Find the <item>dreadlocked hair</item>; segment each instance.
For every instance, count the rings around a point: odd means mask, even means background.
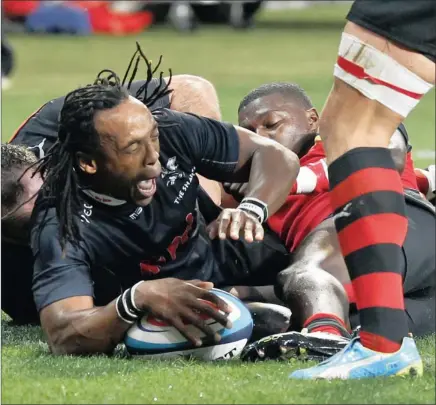
[[[137,74],[139,63],[142,58],[145,62],[147,67],[147,74],[145,82],[138,90],[135,97],[141,101],[148,107],[171,92],[169,86],[171,79],[165,84],[161,71],[159,86],[151,94],[147,94],[147,88],[160,64],[162,56],[154,69],[142,51],[137,42],[137,49],[131,59],[122,82],[117,74],[111,70],[105,69],[98,74],[94,83],[77,89],[67,94],[60,115],[59,122],[58,139],[46,155],[32,166],[36,166],[35,171],[40,173],[44,180],[38,204],[45,204],[45,213],[38,230],[40,234],[44,226],[45,219],[49,208],[54,206],[59,224],[59,236],[62,249],[69,243],[73,245],[79,245],[81,238],[76,213],[82,201],[79,191],[81,187],[79,179],[80,168],[77,167],[76,153],[81,152],[92,154],[101,153],[100,138],[94,126],[94,116],[99,111],[114,108],[129,97],[128,91]],[[133,72],[129,73],[133,65]]]
[[[137,74],[141,58],[145,63],[147,68],[146,73],[146,79],[143,85],[139,88],[134,96],[148,107],[150,107],[160,99],[170,94],[173,91],[169,88],[172,80],[172,72],[169,68],[169,78],[167,82],[163,78],[164,73],[161,71],[159,74],[159,84],[151,94],[147,94],[147,90],[149,85],[160,66],[162,61],[162,54],[159,58],[158,62],[154,68],[153,68],[152,64],[145,55],[137,41],[136,44],[137,48],[130,61],[122,82],[122,83],[129,91]],[[133,65],[133,71],[130,73],[132,67]],[[130,78],[128,80],[129,74],[130,74]]]
[[[47,214],[48,206],[54,206],[59,223],[60,241],[63,249],[67,242],[75,243],[80,241],[79,228],[74,213],[80,204],[79,183],[79,169],[76,164],[76,152],[82,152],[92,154],[100,152],[100,139],[94,125],[94,117],[97,112],[115,107],[128,98],[128,92],[122,87],[119,79],[114,72],[105,70],[101,72],[93,84],[75,90],[67,94],[60,115],[59,122],[58,139],[45,157],[39,161],[35,171],[41,173],[44,181],[41,191],[41,201],[47,204]],[[108,72],[107,78],[102,77]]]

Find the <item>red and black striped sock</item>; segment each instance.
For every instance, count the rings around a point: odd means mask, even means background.
[[[370,349],[381,352],[394,352],[400,348],[402,340],[408,333],[408,324],[404,308],[403,285],[402,247],[407,231],[407,221],[402,183],[391,156],[390,151],[386,148],[356,148],[343,155],[330,165],[329,172],[332,205],[335,211],[335,223],[341,247],[349,272],[360,316],[361,326],[360,338],[363,345]]]

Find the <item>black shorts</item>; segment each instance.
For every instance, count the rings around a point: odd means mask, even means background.
[[[281,239],[265,225],[265,236],[263,241],[259,242],[248,243],[243,240],[234,241],[229,239],[222,241],[217,239],[212,242],[215,258],[219,264],[219,271],[215,271],[212,280],[216,286],[221,288],[236,285],[256,286],[275,285],[278,272],[289,266],[291,257]],[[203,188],[199,185],[198,207],[206,224],[210,223],[220,215],[222,208],[215,204]]]
[[[259,242],[248,243],[243,240],[234,241],[229,239],[222,241],[217,239],[213,241],[213,245],[216,259],[220,264],[219,271],[215,273],[212,281],[219,288],[236,285],[255,286],[275,285],[278,273],[290,265],[290,255],[278,236],[269,229],[265,227],[265,233],[264,240]]]
[[[404,274],[403,283],[406,313],[408,317],[409,329],[416,336],[424,336],[435,332],[436,309],[435,304],[436,278],[436,256],[435,251],[436,217],[431,208],[425,208],[422,203],[417,202],[408,194],[406,198],[406,211],[408,219],[408,231],[403,247],[404,258],[403,267]],[[350,321],[353,328],[359,324],[359,318],[356,310],[352,307],[350,315]]]
[[[348,20],[410,50],[421,54],[435,62],[436,62],[436,1],[432,0],[355,0],[347,16]]]
[[[405,270],[403,286],[405,296],[419,296],[426,295],[427,289],[436,289],[436,256],[435,252],[436,240],[436,214],[422,205],[415,201],[410,194],[406,196],[406,212],[408,219],[408,232],[403,246],[403,250],[405,259]]]

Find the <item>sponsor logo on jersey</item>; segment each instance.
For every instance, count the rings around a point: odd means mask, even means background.
[[[170,158],[169,158],[165,166],[167,167],[162,167],[161,174],[161,178],[166,180],[166,185],[167,187],[172,186],[174,186],[177,180],[186,177],[185,173],[179,170],[178,169],[178,165],[176,162],[176,157],[174,156]]]
[[[138,218],[141,213],[142,213],[143,209],[142,207],[138,207],[133,213],[129,215],[129,218],[133,220],[139,219]]]
[[[90,223],[90,218],[92,215],[93,206],[86,203],[85,202],[83,206],[84,208],[80,216],[81,220],[81,222],[85,223]]]

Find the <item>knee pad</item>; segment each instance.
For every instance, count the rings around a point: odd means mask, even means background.
[[[339,49],[339,55],[334,70],[334,75],[338,78],[357,90],[369,99],[377,101],[401,116],[406,117],[419,102],[419,101],[434,85],[425,81],[389,56],[381,51],[363,42],[358,38],[343,32]]]

